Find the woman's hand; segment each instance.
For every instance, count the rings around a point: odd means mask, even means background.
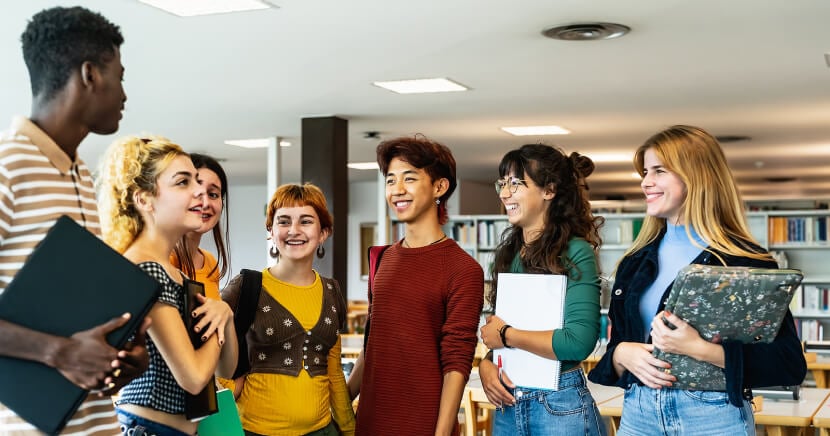
[[[695,328],[676,315],[667,311],[662,311],[652,321],[652,344],[662,351],[675,354],[686,355],[698,360],[708,362],[720,367],[724,368],[724,356],[722,346],[718,344],[714,344],[703,339]],[[666,322],[670,323],[674,328],[670,327]]]
[[[479,365],[479,374],[483,389],[490,403],[500,408],[506,405],[512,405],[516,402],[514,398],[505,387],[505,385],[511,388],[516,387],[503,371],[500,378],[498,366],[491,361],[483,358]]]
[[[638,378],[643,384],[651,388],[658,389],[662,387],[670,387],[677,378],[672,375],[667,373],[664,369],[670,369],[671,365],[669,363],[656,358],[651,354],[654,347],[652,344],[648,344],[633,342],[622,342],[615,348],[612,358],[615,367],[621,367],[628,371]]]
[[[486,324],[481,327],[480,331],[483,344],[490,349],[498,349],[504,347],[499,334],[500,329],[505,323],[502,319],[495,315],[491,315],[486,318]]]
[[[201,334],[202,341],[206,341],[215,333],[217,334],[220,346],[225,343],[225,326],[233,317],[233,313],[229,305],[223,301],[219,300],[209,299],[201,295],[197,295],[197,299],[201,304],[195,309],[191,315],[195,318],[203,316],[194,327],[194,331]]]

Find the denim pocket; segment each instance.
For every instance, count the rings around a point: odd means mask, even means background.
[[[728,397],[725,392],[717,391],[682,390],[682,392],[687,396],[695,400],[715,405],[724,405],[728,404]]]

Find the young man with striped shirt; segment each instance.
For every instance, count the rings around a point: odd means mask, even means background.
[[[110,134],[117,130],[126,98],[121,82],[124,70],[121,64],[119,47],[124,42],[119,28],[101,15],[80,7],[68,8],[57,7],[42,11],[32,18],[22,36],[23,56],[29,71],[33,96],[31,117],[15,117],[9,130],[0,135],[0,294],[5,289],[36,246],[61,215],[68,215],[93,233],[101,234],[92,179],[89,171],[76,152],[80,143],[89,133]],[[85,389],[94,389],[109,394],[145,370],[149,361],[143,337],[150,320],[145,321],[133,344],[122,350],[113,349],[105,341],[106,334],[124,324],[127,319],[114,313],[112,321],[68,337],[58,337],[0,320],[0,355],[36,361],[57,369],[72,382]],[[63,434],[111,435],[120,433],[111,400],[102,394],[91,394],[63,430]],[[42,434],[0,404],[0,435]]]

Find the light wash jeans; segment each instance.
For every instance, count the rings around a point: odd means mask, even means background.
[[[712,435],[755,435],[755,425],[751,405],[748,401],[744,401],[743,407],[735,407],[727,402],[727,394],[723,392],[684,390],[666,388],[656,389],[633,384],[625,390],[622,416],[618,436],[663,435],[667,436]]]
[[[511,392],[516,400],[516,405],[504,407],[503,411],[494,410],[493,436],[585,435],[590,436],[606,436],[606,430],[595,403],[586,385],[584,374],[580,368],[561,374],[558,391],[518,387]]]
[[[121,433],[125,436],[191,436],[186,433],[180,431],[174,428],[155,422],[117,408],[116,409],[117,418],[120,424]]]

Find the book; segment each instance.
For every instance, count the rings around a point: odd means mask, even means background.
[[[66,337],[102,324],[126,312],[132,315],[125,325],[107,335],[107,342],[115,348],[122,348],[138,327],[157,299],[160,291],[160,284],[138,267],[67,216],[61,216],[33,252],[0,297],[0,319],[53,335]],[[86,397],[88,392],[73,384],[57,370],[37,362],[0,356],[0,401],[22,418],[47,434],[59,433]]]
[[[567,288],[567,277],[563,275],[535,274],[499,273],[495,314],[513,327],[522,330],[541,331],[554,330],[563,327],[565,295]],[[545,358],[521,349],[501,348],[494,351],[494,362],[502,361],[502,369],[517,386],[545,389],[558,390],[562,362]]]
[[[746,343],[768,343],[774,340],[795,291],[801,283],[803,276],[799,270],[787,269],[765,269],[745,267],[724,267],[692,264],[682,268],[678,274],[665,305],[666,310],[675,314],[695,328],[703,339],[715,343],[721,343],[726,340],[736,340]],[[665,370],[678,378],[672,387],[682,389],[717,391],[726,391],[726,382],[723,370],[709,363],[696,360],[688,356],[664,352],[654,347],[653,356],[672,364],[672,368]]]
[[[185,393],[185,417],[189,420],[195,422],[203,419],[218,412],[219,411],[216,393],[216,386],[215,377],[211,377],[211,379],[199,394],[194,395],[189,393]],[[195,349],[199,349],[204,343],[201,339],[201,335],[194,331],[194,327],[202,317],[194,318],[190,315],[200,304],[197,299],[197,295],[204,295],[204,284],[200,282],[184,278],[183,285],[185,291],[184,318],[184,323],[189,335],[191,342]]]

